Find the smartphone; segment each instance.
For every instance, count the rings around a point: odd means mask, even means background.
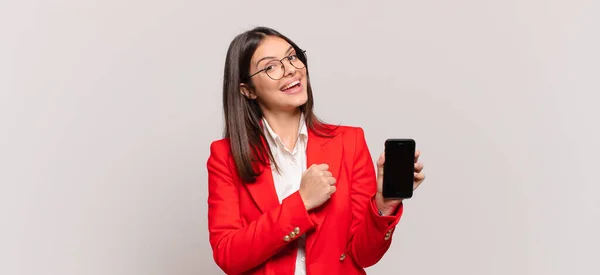
[[[384,198],[395,199],[404,199],[411,198],[413,195],[415,155],[416,144],[413,139],[387,139],[385,142],[385,156],[382,192]]]

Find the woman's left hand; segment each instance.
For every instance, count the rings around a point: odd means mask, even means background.
[[[385,155],[386,154],[382,153],[379,158],[377,162],[377,186],[376,203],[380,211],[385,215],[389,215],[393,214],[396,210],[398,206],[402,201],[402,199],[387,199],[383,198],[382,192],[383,178],[383,170],[385,159]],[[422,171],[424,167],[422,163],[418,162],[420,151],[416,149],[415,153],[414,176],[413,190],[416,190],[420,184],[424,181],[425,175]]]

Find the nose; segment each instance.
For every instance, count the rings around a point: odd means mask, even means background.
[[[297,69],[292,65],[290,60],[286,58],[282,62],[284,66],[285,74],[284,76],[290,75],[294,75]]]

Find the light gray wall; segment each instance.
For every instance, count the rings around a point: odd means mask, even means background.
[[[367,271],[372,274],[600,274],[598,248],[600,244],[599,117],[600,70],[599,1],[483,0],[431,1],[234,1],[203,1],[80,0],[30,1],[4,0],[0,6],[0,274],[114,275],[222,274],[213,261],[207,235],[207,185],[206,162],[210,142],[221,137],[221,82],[226,48],[235,34],[260,24],[277,28],[308,51],[318,114],[329,122],[363,126],[374,158],[379,155],[387,137],[414,137],[423,153],[428,179],[409,202],[390,250],[379,264]]]

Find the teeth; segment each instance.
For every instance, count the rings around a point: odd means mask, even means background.
[[[283,87],[282,90],[286,90],[300,83],[299,82],[298,80],[296,81],[295,81]]]

